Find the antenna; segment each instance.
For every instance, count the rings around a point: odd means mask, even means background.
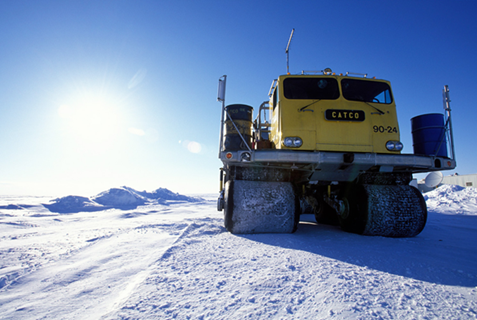
[[[289,49],[290,45],[294,32],[295,29],[293,28],[291,32],[289,40],[286,48],[287,62],[287,74],[291,74],[289,72]]]

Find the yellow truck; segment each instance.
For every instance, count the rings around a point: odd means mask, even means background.
[[[410,185],[413,173],[419,173],[454,169],[456,165],[454,152],[448,86],[444,87],[444,113],[424,114],[411,119],[414,154],[403,154],[395,102],[389,81],[370,78],[364,74],[335,74],[328,68],[321,71],[282,75],[272,82],[268,100],[260,105],[255,120],[252,106],[237,104],[225,106],[225,75],[219,79],[219,99],[222,103],[222,114],[219,156],[223,164],[220,176],[220,194],[217,206],[219,212],[223,210],[226,229],[233,233],[282,233],[293,232],[297,229],[300,213],[313,212],[318,223],[339,224],[343,230],[359,234],[395,237],[411,237],[421,233],[428,218],[426,204],[418,189]]]

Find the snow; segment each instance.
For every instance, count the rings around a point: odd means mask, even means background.
[[[83,211],[98,211],[113,208],[125,210],[130,209],[134,209],[141,205],[162,203],[163,204],[173,201],[199,202],[203,200],[195,197],[190,197],[174,193],[167,189],[160,188],[152,192],[138,191],[128,187],[122,187],[118,188],[112,188],[97,195],[90,198],[79,196],[68,196],[51,200],[49,204],[43,205],[52,212],[63,213],[75,213]]]
[[[425,194],[424,197],[429,207],[435,212],[444,213],[470,215],[477,215],[477,188],[466,188],[456,185],[442,185],[441,187]]]
[[[423,232],[414,238],[390,238],[361,236],[343,232],[338,227],[316,224],[312,215],[303,215],[297,233],[291,234],[232,235],[223,228],[223,212],[216,211],[216,195],[188,197],[162,189],[151,192],[140,192],[127,187],[113,188],[93,197],[68,196],[63,198],[0,196],[0,319],[339,319],[477,319],[477,189],[452,186],[442,186],[425,195],[429,212],[428,222]]]

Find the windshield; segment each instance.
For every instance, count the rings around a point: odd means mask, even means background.
[[[338,83],[336,79],[332,78],[308,78],[286,78],[283,84],[284,94],[285,98],[290,99],[337,99],[339,96],[339,92]]]
[[[383,82],[372,81],[351,79],[342,79],[341,82],[342,90],[344,98],[348,100],[370,102],[375,103],[388,104],[392,102],[391,92],[388,84]]]

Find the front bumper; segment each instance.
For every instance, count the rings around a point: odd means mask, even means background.
[[[456,168],[456,161],[450,158],[407,154],[388,154],[366,153],[322,152],[310,152],[287,150],[263,150],[241,151],[225,151],[220,153],[220,158],[225,165],[232,166],[247,166],[258,167],[262,166],[273,167],[279,167],[283,169],[300,170],[310,171],[309,181],[353,181],[360,173],[372,171],[393,173],[420,173],[433,171],[450,170]]]

